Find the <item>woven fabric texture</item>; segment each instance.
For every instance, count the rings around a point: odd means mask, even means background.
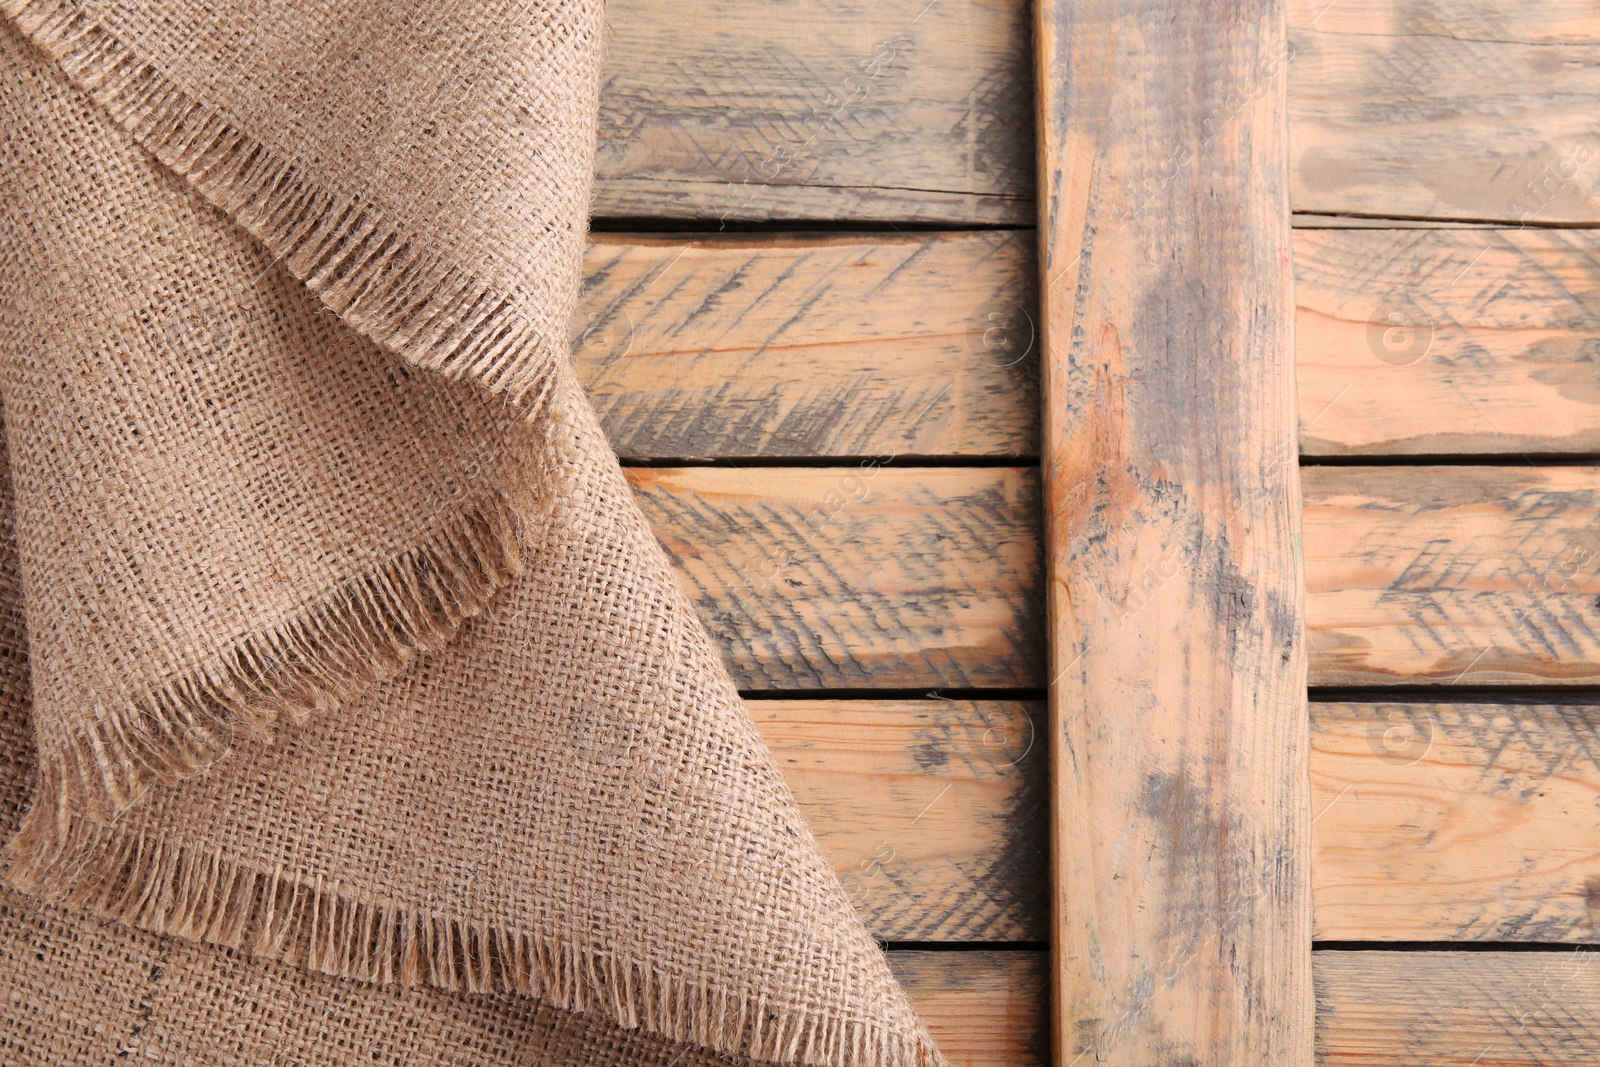
[[[353,982],[232,951],[99,921],[79,910],[43,902],[0,884],[0,980],[6,1009],[0,1012],[0,1063],[22,1067],[140,1062],[209,1064],[225,1067],[279,1063],[326,1067],[355,1063],[436,1064],[447,1067],[626,1064],[642,1067],[716,1067],[743,1062],[674,1043],[640,1029],[626,1030],[603,1017],[559,1010],[535,999],[512,995],[457,995],[425,985],[414,988]],[[10,838],[19,826],[36,770],[30,716],[28,649],[10,478],[0,455],[0,837]]]
[[[484,1061],[933,1065],[943,1061],[824,859],[642,515],[563,354],[577,288],[598,87],[598,4],[533,4],[263,4],[9,4],[0,34],[0,373],[7,452],[0,597],[0,825],[10,842],[0,916],[0,984],[23,1010],[0,1028],[0,1046],[36,1062],[101,1062],[125,1047],[205,1062]]]

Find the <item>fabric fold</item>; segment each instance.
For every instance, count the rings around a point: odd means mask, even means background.
[[[229,747],[235,732],[332,705],[398,668],[414,652],[441,643],[520,567],[519,530],[534,509],[535,437],[522,415],[471,386],[408,368],[317,305],[272,257],[149,155],[44,58],[7,31],[7,138],[0,237],[7,251],[8,356],[0,362],[29,604],[41,770],[63,818],[76,806],[112,813],[134,801],[152,778],[195,774]]]
[[[200,0],[136,3],[95,0],[3,0],[0,9],[157,157],[254,236],[325,305],[360,332],[419,367],[474,381],[536,409],[565,353],[578,287],[570,265],[582,252],[596,133],[603,5],[592,0],[431,4],[424,8],[381,0],[287,4],[254,0],[218,5]]]
[[[713,1067],[743,1063],[589,1015],[557,1009],[535,999],[516,996],[458,996],[442,989],[359,984],[235,951],[100,922],[82,911],[41,901],[0,884],[0,983],[8,994],[0,1018],[0,1061],[20,1067],[102,1064],[118,1059],[240,1067],[265,1063],[291,1063],[304,1067],[338,1067],[355,1062],[477,1067],[517,1067],[532,1062],[564,1067],[617,1063],[648,1067]],[[30,688],[25,617],[10,484],[0,434],[0,839],[9,839],[19,826],[35,770],[29,727]]]
[[[583,1062],[603,1047],[629,1062],[729,1060],[876,1067],[943,1062],[821,853],[642,515],[562,353],[577,289],[592,144],[599,12],[597,4],[447,5],[423,18],[400,4],[177,6],[8,1],[1,36],[0,390],[31,689],[26,713],[35,751],[4,754],[32,797],[11,845],[0,934],[71,928],[97,943],[146,945],[130,927],[185,943],[170,956],[296,998],[332,979],[363,1012],[426,1015],[442,1048],[467,1047],[499,1007],[538,1034],[553,1062]],[[107,951],[72,956],[61,982],[87,984]]]
[[[34,823],[15,840],[12,882],[22,890],[120,922],[364,982],[519,995],[716,1053],[778,1063],[887,1065],[937,1062],[932,1044],[826,862],[614,465],[590,410],[569,378],[553,398],[547,430],[551,509],[518,577],[456,640],[344,706],[267,741],[242,739],[235,752],[190,781],[152,785],[140,802],[110,821],[85,812],[66,822]]]

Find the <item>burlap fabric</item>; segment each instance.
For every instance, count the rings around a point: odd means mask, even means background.
[[[562,1011],[538,1000],[514,995],[455,995],[433,987],[363,984],[200,944],[97,921],[82,912],[34,899],[0,885],[0,1063],[11,1065],[105,1064],[115,1062],[218,1065],[296,1064],[305,1067],[366,1063],[421,1065],[636,1064],[642,1067],[714,1067],[742,1062],[671,1042],[639,1029],[627,1030],[598,1015]],[[33,773],[27,645],[9,476],[0,456],[0,835],[9,838],[19,825]]]
[[[577,285],[594,130],[599,11],[593,3],[522,5],[8,4],[0,41],[0,384],[9,446],[0,693],[9,889],[0,903],[0,985],[11,1008],[0,1043],[37,1062],[102,1062],[127,1043],[158,1059],[216,1062],[713,1062],[715,1058],[818,1064],[935,1064],[941,1060],[824,860],[641,515],[563,356]]]

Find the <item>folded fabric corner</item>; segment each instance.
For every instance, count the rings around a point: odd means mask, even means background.
[[[105,1033],[53,1026],[33,996],[90,1004],[156,954],[177,997],[152,996],[139,1041],[153,1056],[253,1062],[272,1044],[299,1062],[339,1062],[346,1045],[315,1035],[334,1016],[370,1034],[380,1057],[510,1063],[538,1046],[555,1062],[726,1063],[937,1067],[943,1061],[823,856],[646,522],[564,356],[584,234],[598,72],[598,4],[447,4],[422,18],[407,5],[7,3],[0,29],[0,373],[6,454],[0,497],[0,811],[12,888],[0,892],[0,953],[21,962],[3,977],[29,1008],[0,1023],[3,1038],[38,1062],[102,1062]]]
[[[0,10],[152,153],[265,246],[320,301],[360,332],[414,365],[478,383],[536,409],[564,355],[578,286],[571,264],[582,251],[596,132],[602,5],[591,0],[431,5],[426,12],[383,0],[352,3],[98,2],[94,0],[3,0]]]

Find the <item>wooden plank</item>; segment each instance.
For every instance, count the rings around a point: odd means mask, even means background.
[[[1600,453],[1600,380],[1594,371],[1600,355],[1600,236],[1590,230],[1299,231],[1295,235],[1297,338],[1302,453],[1309,455]]]
[[[875,936],[886,941],[1041,941],[1046,935],[1046,851],[1043,706],[1037,703],[957,701],[755,700],[747,704],[822,845]]]
[[[1318,1063],[1324,1067],[1569,1067],[1600,1062],[1600,958],[1589,950],[1574,952],[1451,952],[1323,951],[1315,953]]]
[[[588,250],[575,360],[609,438],[624,458],[1035,456],[1037,452],[1036,280],[1033,236],[1015,230],[906,236],[894,233],[857,236],[799,234],[698,236],[594,235]]]
[[[685,217],[736,222],[776,219],[869,220],[876,222],[1014,223],[1030,221],[1033,209],[1031,103],[1026,4],[1019,0],[965,0],[956,4],[917,0],[820,0],[802,5],[777,5],[746,0],[614,0],[607,13],[607,57],[602,89],[593,213],[603,218]]]
[[[627,472],[644,510],[713,634],[723,639],[734,680],[744,690],[867,688],[951,689],[1042,686],[1042,617],[1037,474],[1032,469],[884,467],[865,460],[861,465],[830,468],[631,468]]]
[[[1032,234],[1004,231],[910,236],[766,235],[695,237],[597,234],[590,249],[576,360],[613,443],[627,459],[806,457],[1030,457],[1037,453],[1037,323]],[[1305,455],[1592,454],[1600,450],[1600,393],[1592,370],[1600,345],[1600,236],[1584,231],[1502,230],[1298,231],[1295,241],[1300,442]]]
[[[1600,942],[1600,706],[1361,703],[1314,703],[1312,708],[1315,924],[1318,939],[1349,940]]]
[[[1594,609],[1600,593],[1600,470],[1580,467],[1307,467],[1303,471],[1306,501],[1304,540],[1308,593],[1306,609],[1313,684],[1573,685],[1600,682],[1600,626]]]
[[[737,680],[744,689],[1033,687],[1040,684],[1038,500],[1031,470],[873,467],[634,469],[630,470],[644,506],[712,628],[726,640]],[[1592,621],[1600,573],[1600,472],[1580,467],[1306,467],[1305,553],[1309,593],[1306,607],[1314,684],[1593,684],[1600,676],[1600,641]],[[1104,556],[1087,556],[1073,578],[1112,631],[1143,639],[1164,615],[1178,555],[1156,554],[1147,572],[1119,580]],[[1224,501],[1214,518],[1242,521]]]
[[[1600,942],[1600,833],[1592,814],[1600,805],[1600,706],[1407,704],[1391,703],[1313,703],[1311,760],[1316,938],[1340,941]],[[749,705],[814,828],[877,936],[891,941],[1039,939],[1043,908],[1042,748],[1032,730],[1043,723],[1036,705],[995,702],[754,701]]]
[[[1283,139],[1284,10],[1273,1],[1199,5],[1113,0],[1046,0],[1038,6],[1044,350],[1044,452],[1054,735],[1053,742],[1057,1063],[1308,1064],[1311,1058],[1309,806],[1295,452],[1288,211]]]
[[[1292,198],[1296,211],[1551,224],[1593,222],[1600,218],[1600,120],[1593,103],[1600,91],[1600,17],[1586,0],[1525,4],[1490,1],[1443,5],[1428,0],[1290,0],[1294,55],[1290,78]]]
[[[1311,704],[1316,937],[1328,940],[1596,942],[1600,938],[1600,836],[1591,813],[1600,807],[1600,707],[1589,705],[1455,705],[1388,703]],[[891,941],[1040,939],[1043,888],[1042,751],[1032,730],[1042,723],[1037,705],[1009,702],[919,701],[754,701],[750,707],[819,837],[877,936]]]
[[[1425,35],[1462,39],[1459,43],[1471,43],[1478,37],[1493,43],[1558,44],[1579,42],[1600,37],[1593,5],[1585,0],[1543,0],[1536,4],[1505,0],[1476,0],[1467,5],[1429,3],[1425,0],[1338,0],[1337,5],[1324,0],[1291,0],[1288,8],[1291,34],[1307,29],[1333,33],[1364,34],[1375,36]],[[1291,72],[1291,95],[1294,89],[1294,77]]]
[[[1039,951],[934,951],[896,950],[888,952],[889,963],[952,1067],[1043,1067],[1046,1061],[1045,985],[1047,978],[1046,956]]]

